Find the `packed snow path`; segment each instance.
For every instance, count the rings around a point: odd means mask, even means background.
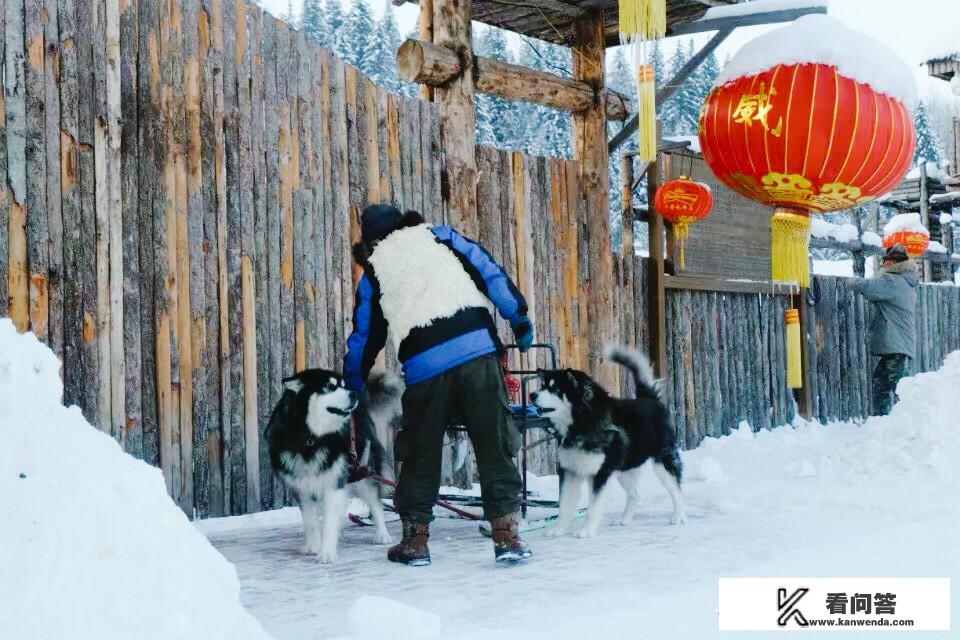
[[[548,538],[540,531],[526,536],[537,554],[527,565],[509,568],[494,567],[490,540],[479,537],[475,523],[440,518],[434,525],[430,544],[433,566],[414,570],[386,562],[385,548],[372,545],[372,529],[346,527],[338,565],[325,566],[299,553],[302,535],[296,509],[197,523],[215,545],[237,568],[242,586],[241,601],[279,639],[364,638],[369,628],[380,629],[379,637],[499,638],[701,638],[718,636],[716,615],[717,577],[960,577],[960,508],[958,504],[960,424],[956,411],[956,390],[960,388],[960,353],[955,353],[941,372],[912,377],[901,385],[903,401],[889,418],[872,419],[863,424],[799,425],[754,434],[747,427],[683,454],[689,523],[681,528],[667,525],[670,509],[666,494],[647,468],[641,492],[649,502],[629,528],[611,525],[624,498],[619,488],[611,486],[607,522],[596,539]],[[383,603],[363,596],[386,598],[418,609],[385,613]],[[547,496],[557,479],[539,478],[535,486]],[[954,624],[960,621],[957,587],[951,599]],[[930,632],[923,637],[950,637]]]

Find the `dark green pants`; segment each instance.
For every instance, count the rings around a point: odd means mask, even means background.
[[[882,354],[873,374],[872,381],[873,410],[871,415],[888,415],[896,398],[895,391],[899,380],[908,374],[908,357],[903,354]]]
[[[520,437],[510,414],[501,365],[492,354],[466,363],[423,382],[407,387],[403,396],[403,426],[395,441],[397,460],[402,463],[395,498],[395,505],[400,514],[421,522],[430,522],[440,486],[443,441],[445,430],[452,425],[464,425],[472,442],[477,461],[485,518],[489,519],[519,511],[520,478],[513,457],[520,447]]]

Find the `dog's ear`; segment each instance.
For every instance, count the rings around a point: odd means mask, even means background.
[[[285,389],[293,392],[294,393],[299,393],[304,388],[304,384],[301,380],[299,374],[284,378],[281,381]]]
[[[582,391],[582,398],[585,404],[589,405],[594,397],[594,391],[593,386],[590,382],[583,384]]]
[[[576,386],[578,383],[576,376],[574,374],[574,370],[567,368],[566,371],[566,376],[570,384]]]

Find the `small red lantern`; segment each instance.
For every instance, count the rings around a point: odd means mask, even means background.
[[[657,189],[655,196],[654,207],[659,214],[673,225],[674,237],[680,242],[680,267],[684,269],[685,265],[684,243],[689,234],[689,226],[707,216],[713,207],[713,199],[710,187],[705,183],[694,181],[685,175],[678,178],[667,182]]]
[[[929,234],[918,231],[901,230],[884,237],[883,242],[883,247],[888,248],[900,243],[904,246],[910,258],[915,258],[924,254],[928,248],[929,242]]]

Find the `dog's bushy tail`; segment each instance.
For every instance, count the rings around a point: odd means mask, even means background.
[[[605,354],[611,361],[621,365],[630,370],[634,378],[637,397],[649,396],[664,401],[661,382],[655,378],[651,365],[647,357],[638,351],[626,347],[612,345],[605,348]]]
[[[394,420],[398,418],[389,410],[385,412],[384,408],[390,409],[394,404],[399,412],[399,400],[403,390],[402,381],[395,375],[385,372],[375,371],[370,374],[356,414],[356,441],[357,455],[360,463],[381,476],[390,476],[389,459],[385,448],[377,436],[377,425],[374,418],[383,420],[386,414]],[[385,424],[383,428],[396,428],[394,424]]]

